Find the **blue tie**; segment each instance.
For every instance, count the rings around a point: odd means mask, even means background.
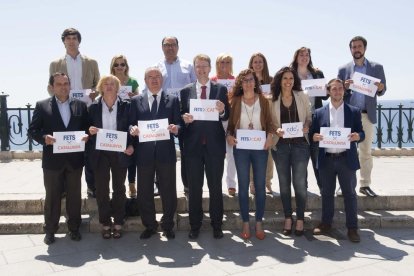
[[[157,94],[153,94],[152,96],[154,97],[153,104],[152,102],[151,110],[152,118],[155,119],[157,114]]]

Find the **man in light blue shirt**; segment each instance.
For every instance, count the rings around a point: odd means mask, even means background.
[[[163,90],[169,93],[173,93],[179,97],[179,92],[184,86],[197,80],[192,63],[182,59],[177,56],[179,48],[178,39],[173,36],[169,36],[162,39],[162,48],[165,59],[159,62],[156,66],[161,70],[163,78]],[[184,192],[188,193],[188,186],[185,168],[185,157],[183,153],[183,142],[182,133],[180,133],[178,138],[181,155],[181,177],[184,187]]]

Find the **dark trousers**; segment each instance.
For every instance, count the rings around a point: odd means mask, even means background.
[[[188,188],[188,182],[187,177],[186,166],[184,150],[184,140],[183,133],[180,133],[178,137],[180,153],[181,165],[181,177],[183,185],[186,188]]]
[[[209,190],[209,211],[212,228],[221,228],[223,216],[222,180],[224,167],[224,156],[218,155],[212,155],[208,153],[205,145],[201,156],[186,156],[186,166],[187,178],[189,186],[189,215],[190,225],[192,230],[199,230],[202,224],[203,217],[202,198],[204,179],[204,171],[205,173]]]
[[[176,163],[163,163],[158,160],[148,163],[144,165],[138,165],[137,168],[139,181],[138,186],[139,193],[138,194],[138,200],[140,208],[140,213],[143,225],[148,229],[156,230],[158,226],[156,219],[156,215],[154,199],[154,176],[157,175],[158,183],[158,188],[162,203],[163,215],[161,219],[161,226],[163,230],[172,230],[174,227],[174,217],[176,212],[177,204],[176,177]]]
[[[90,162],[90,157],[87,153],[85,156],[85,180],[87,184],[87,186],[90,190],[94,191],[96,190],[94,173]]]
[[[346,216],[346,225],[348,229],[354,229],[358,228],[357,213],[357,198],[355,190],[356,184],[356,171],[348,168],[347,163],[346,156],[334,157],[330,157],[326,156],[327,160],[325,160],[324,165],[319,168],[319,174],[322,187],[322,223],[328,224],[332,224],[334,213],[334,197],[336,185],[336,178],[338,177],[339,184],[341,188],[343,196]]]
[[[82,168],[73,169],[68,164],[64,164],[60,170],[53,170],[43,169],[44,183],[46,194],[44,208],[44,221],[45,219],[44,229],[46,233],[55,233],[58,229],[59,221],[61,214],[61,195],[63,190],[65,189],[67,193],[66,198],[66,205],[67,223],[69,231],[78,231],[81,223],[81,182]]]
[[[136,178],[137,170],[135,162],[131,162],[131,163],[128,167],[128,182],[131,183],[135,183]]]
[[[101,151],[98,162],[98,166],[95,171],[94,169],[96,185],[96,198],[98,206],[99,217],[99,221],[102,225],[107,226],[112,225],[111,216],[113,216],[115,225],[123,225],[124,221],[125,213],[126,195],[125,183],[127,168],[125,167],[119,167],[118,154],[117,152]],[[109,185],[110,181],[110,172],[112,175],[112,200],[110,200],[110,189]]]

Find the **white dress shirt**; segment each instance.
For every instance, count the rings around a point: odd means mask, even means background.
[[[336,108],[330,103],[329,102],[330,122],[330,127],[333,127],[344,128],[344,104],[342,101],[342,104],[337,108]],[[346,149],[331,148],[327,148],[325,152],[332,153],[340,153],[346,151]]]
[[[151,112],[152,105],[154,100],[153,93],[151,91],[147,90],[148,96],[149,109]],[[159,106],[162,93],[162,88],[157,94],[157,99],[156,97],[157,103],[157,111],[159,107]]]
[[[112,107],[108,107],[103,98],[101,99],[102,109],[102,128],[104,129],[113,130],[117,130],[117,113],[118,99],[117,99]]]
[[[197,99],[201,99],[201,95],[202,91],[201,87],[204,86],[206,86],[206,99],[209,99],[211,84],[210,80],[204,85],[202,85],[197,79],[196,85]]]
[[[71,117],[70,107],[69,102],[70,104],[70,99],[66,100],[65,102],[61,102],[57,97],[55,97],[58,107],[61,117],[66,128],[67,128]]]
[[[74,58],[67,54],[65,58],[66,60],[68,74],[70,81],[71,88],[72,90],[77,89],[75,90],[83,89],[82,82],[82,61],[80,53]]]

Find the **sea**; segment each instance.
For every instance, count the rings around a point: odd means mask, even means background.
[[[21,111],[15,110],[8,111],[10,126],[10,150],[15,151],[19,150],[22,151],[29,151],[29,145],[27,136],[28,120],[28,113],[26,108]],[[410,99],[408,100],[379,100],[378,104],[381,104],[382,108],[398,108],[400,104],[405,108],[411,108],[411,111],[407,110],[403,111],[402,122],[403,140],[406,142],[402,144],[402,148],[414,148],[414,141],[408,141],[408,126],[411,119],[411,127],[414,127],[413,123],[414,117],[414,99]],[[392,129],[392,140],[381,144],[381,148],[391,148],[398,147],[397,140],[398,114],[398,110],[392,110],[390,113],[388,112],[383,113],[382,120],[382,127],[383,139],[385,139],[384,135],[388,134],[386,122],[388,118],[393,118]],[[42,146],[34,143],[32,149],[35,150],[42,150]],[[372,147],[375,148],[377,147],[376,139],[375,137]],[[22,121],[17,120],[20,116]],[[31,112],[30,116],[32,116]]]

